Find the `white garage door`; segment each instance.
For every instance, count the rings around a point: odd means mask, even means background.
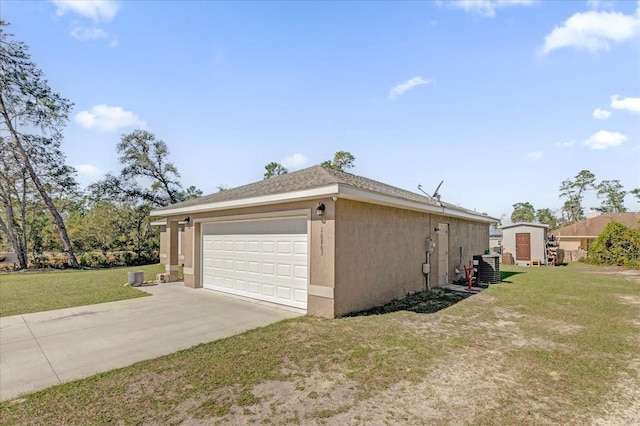
[[[297,219],[290,219],[215,223],[202,225],[202,269],[203,287],[209,289],[304,309],[307,307],[307,282],[308,272],[307,223],[305,218]]]

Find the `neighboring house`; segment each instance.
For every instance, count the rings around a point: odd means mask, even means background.
[[[431,285],[444,285],[451,281],[456,265],[469,262],[474,254],[482,254],[489,246],[489,225],[497,219],[369,179],[319,166],[301,170],[154,210],[152,216],[166,218],[161,231],[161,258],[172,281],[177,280],[178,266],[183,265],[185,286],[204,288],[302,309],[309,314],[331,318],[372,307],[426,288],[427,282]],[[428,246],[430,262],[425,266]],[[462,260],[452,254],[465,253]]]
[[[608,223],[613,221],[618,222],[630,227],[640,228],[640,213],[611,213],[592,217],[588,219],[554,230],[550,233],[555,236],[559,243],[559,248],[565,250],[565,252],[571,252],[580,251],[587,252],[591,244],[602,232]],[[573,259],[575,256],[568,258]]]
[[[491,224],[490,227],[489,236],[490,242],[489,247],[493,252],[498,253],[502,253],[502,248],[503,232],[499,229],[497,229],[495,225]]]
[[[540,261],[541,264],[546,264],[547,259],[546,246],[548,225],[536,223],[528,223],[520,222],[501,226],[503,237],[502,241],[503,253],[511,253],[516,264],[525,266],[530,265],[533,260]]]

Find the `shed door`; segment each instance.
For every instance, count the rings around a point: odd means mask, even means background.
[[[531,260],[531,256],[530,233],[516,233],[516,260],[520,260],[527,261]]]
[[[307,307],[308,252],[306,219],[286,219],[207,224],[203,225],[202,248],[202,282],[204,288],[304,309]]]

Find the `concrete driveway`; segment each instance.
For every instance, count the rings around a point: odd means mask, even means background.
[[[57,384],[132,364],[136,362],[172,353],[198,344],[212,341],[276,322],[283,319],[303,315],[300,311],[274,305],[226,296],[206,290],[185,288],[180,282],[140,287],[141,290],[151,293],[150,297],[0,318],[0,400],[6,400],[25,392],[38,390]]]

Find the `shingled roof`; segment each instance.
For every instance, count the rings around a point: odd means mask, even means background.
[[[597,237],[604,229],[608,223],[615,221],[630,227],[640,228],[640,213],[620,213],[604,214],[563,227],[552,231],[551,234],[555,236],[568,237],[574,236],[579,237]]]
[[[229,202],[273,195],[292,193],[326,187],[332,185],[339,185],[364,191],[368,193],[391,197],[432,207],[452,209],[469,215],[487,218],[487,216],[474,211],[463,208],[389,185],[371,179],[331,169],[318,165],[304,169],[230,189],[156,209],[151,214],[155,216],[160,216],[165,212],[171,213],[177,210],[191,210],[200,206]]]

